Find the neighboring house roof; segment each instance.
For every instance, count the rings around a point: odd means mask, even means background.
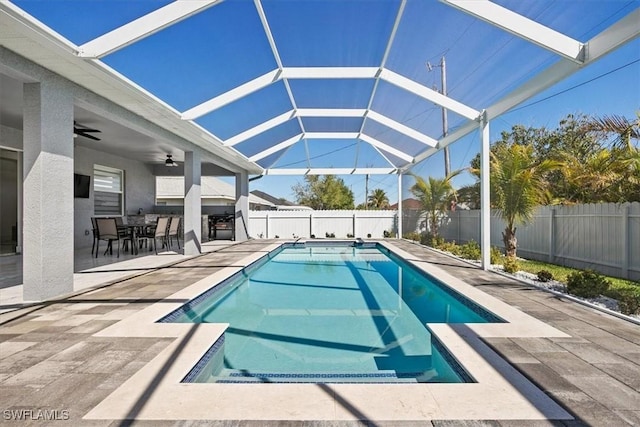
[[[295,205],[292,204],[288,205],[279,205],[277,206],[277,210],[281,210],[282,211],[284,210],[289,211],[300,210],[313,211],[314,209],[310,207],[301,205]]]
[[[269,194],[259,190],[254,190],[250,193],[258,197],[268,201],[275,205],[280,206],[292,206],[295,205],[291,202],[283,199],[277,198]]]
[[[232,201],[235,200],[235,188],[234,186],[215,177],[209,176],[203,176],[201,179],[201,198],[218,198]],[[156,198],[177,199],[184,198],[184,177],[158,177],[156,187]],[[249,202],[253,204],[257,204],[271,207],[276,205],[251,193],[249,195]]]
[[[419,210],[421,209],[421,202],[416,199],[410,198],[408,198],[403,200],[402,208],[404,209]],[[399,209],[398,208],[398,203],[396,203],[392,205],[391,204],[390,209],[395,210]]]

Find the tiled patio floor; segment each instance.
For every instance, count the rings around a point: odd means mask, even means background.
[[[8,420],[11,410],[47,410],[68,411],[69,420],[58,421],[60,425],[114,426],[119,425],[175,426],[179,425],[250,426],[277,425],[306,426],[343,426],[360,425],[395,426],[432,425],[436,426],[477,425],[508,426],[580,425],[609,426],[640,425],[640,326],[616,318],[494,274],[483,271],[408,242],[392,241],[395,245],[419,259],[435,264],[449,273],[568,334],[570,338],[486,338],[485,342],[575,417],[575,421],[461,420],[403,421],[386,420],[340,421],[257,421],[248,414],[245,420],[207,421],[162,421],[83,420],[85,415],[175,340],[170,338],[130,338],[98,337],[94,334],[227,266],[233,265],[253,252],[263,250],[275,241],[253,240],[166,267],[160,267],[142,275],[99,289],[0,315],[0,421],[12,425],[50,425],[50,421],[34,420],[18,422]],[[132,396],[133,407],[144,406],[144,400]],[[203,405],[211,405],[203,395]]]

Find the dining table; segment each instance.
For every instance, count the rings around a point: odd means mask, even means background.
[[[142,241],[138,240],[143,236],[146,236],[145,228],[146,229],[155,225],[155,223],[151,224],[147,224],[135,223],[131,224],[121,224],[117,226],[118,231],[123,231],[126,235],[131,241],[131,252],[134,256],[139,254],[139,250],[142,245]]]

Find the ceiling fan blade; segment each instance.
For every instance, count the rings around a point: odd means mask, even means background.
[[[91,128],[81,125],[74,121],[74,132],[95,132],[99,133],[101,132],[100,130]]]
[[[80,136],[90,139],[98,141],[102,140],[101,139],[89,134],[85,133],[85,131],[83,130],[74,130],[74,133]]]

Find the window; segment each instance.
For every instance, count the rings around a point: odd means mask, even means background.
[[[96,216],[119,216],[123,215],[124,206],[123,199],[123,171],[116,169],[98,165],[94,165],[94,212]]]

